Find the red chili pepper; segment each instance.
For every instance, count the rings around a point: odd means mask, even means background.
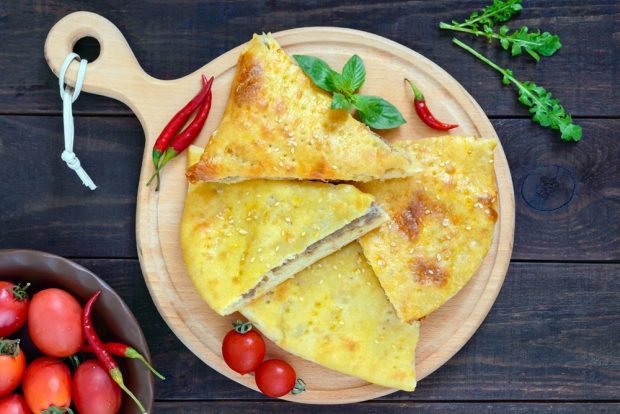
[[[208,117],[211,108],[212,100],[212,93],[209,89],[205,99],[199,109],[197,114],[190,124],[180,133],[176,136],[173,139],[169,146],[164,153],[160,163],[154,174],[147,183],[148,186],[167,163],[187,148],[197,137],[201,131]],[[213,77],[210,80],[212,83]]]
[[[426,104],[424,96],[420,90],[409,80],[405,79],[409,84],[413,92],[415,97],[414,104],[415,109],[418,115],[423,122],[430,127],[437,130],[446,131],[458,127],[458,124],[447,124],[440,121],[435,118]]]
[[[141,361],[153,374],[162,380],[165,380],[165,377],[152,367],[152,365],[134,348],[122,343],[114,342],[108,342],[103,345],[107,351],[113,355],[133,359],[137,359]],[[93,353],[93,348],[89,344],[85,344],[80,351],[87,353]]]
[[[139,408],[143,414],[147,414],[147,412],[141,403],[137,398],[124,384],[123,377],[117,363],[106,349],[103,343],[97,334],[93,326],[91,317],[93,305],[102,292],[97,290],[86,303],[83,310],[83,329],[84,335],[93,352],[98,359],[108,371],[111,377],[119,386],[123,391],[129,395]]]
[[[204,100],[212,85],[213,79],[207,80],[206,76],[202,74],[202,88],[199,93],[171,118],[158,137],[154,145],[152,155],[154,165],[157,170],[161,157],[161,156],[167,148],[170,141],[174,136],[183,126]],[[159,186],[159,176],[158,178],[158,188]]]

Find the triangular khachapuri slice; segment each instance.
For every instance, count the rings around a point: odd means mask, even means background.
[[[363,193],[353,186],[304,181],[283,181],[253,180],[234,184],[198,183],[190,186],[186,197],[181,226],[181,245],[187,270],[201,296],[219,314],[230,314],[245,303],[261,295],[309,265],[365,234],[387,220],[385,212],[374,203],[374,197]],[[192,146],[189,153],[190,163],[198,158],[201,149]]]
[[[483,261],[492,243],[498,207],[494,170],[494,156],[495,140],[448,136],[400,142],[394,144],[424,166],[424,172],[407,178],[359,184],[358,188],[375,196],[378,202],[390,215],[391,220],[359,240],[365,254],[378,277],[388,297],[403,321],[410,321],[422,318],[437,309],[466,285]]]
[[[358,243],[353,243],[314,264],[240,310],[263,334],[287,351],[331,369],[383,386],[412,392],[416,385],[415,362],[415,350],[419,335],[419,322],[405,323],[399,319],[362,252]]]
[[[417,170],[407,157],[370,130],[367,126],[356,120],[346,110],[331,110],[331,96],[317,87],[311,81],[270,35],[255,35],[240,56],[226,109],[220,125],[210,138],[199,162],[187,170],[189,181],[234,182],[257,178],[272,179],[302,179],[328,181],[361,181],[408,176]]]

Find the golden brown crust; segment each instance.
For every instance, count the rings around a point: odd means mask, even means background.
[[[305,179],[327,181],[367,181],[378,178],[389,178],[407,176],[419,170],[417,164],[411,163],[407,156],[391,146],[344,110],[330,110],[331,96],[315,86],[294,62],[269,35],[255,36],[240,56],[228,103],[218,130],[210,137],[200,162],[189,169],[187,176],[191,182],[202,181],[232,182],[258,178],[271,179]]]
[[[407,178],[359,184],[359,188],[374,195],[391,216],[391,222],[359,239],[364,251],[388,296],[403,321],[419,319],[434,311],[460,290],[470,279],[482,262],[492,242],[495,223],[497,219],[497,190],[495,184],[493,165],[495,141],[449,136],[445,137],[400,142],[395,145],[406,151],[424,166],[424,171]]]

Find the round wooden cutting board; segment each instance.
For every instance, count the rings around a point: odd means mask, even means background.
[[[172,115],[194,95],[200,86],[199,75],[215,76],[213,107],[209,119],[196,144],[204,145],[221,120],[242,46],[232,49],[188,76],[175,80],[165,81],[152,78],[142,70],[121,33],[111,22],[96,14],[78,11],[63,18],[51,30],[45,43],[45,56],[54,73],[58,74],[61,64],[77,40],[88,35],[96,38],[101,46],[100,56],[88,66],[83,89],[87,92],[108,96],[124,102],[135,112],[144,128],[146,139],[137,203],[137,240],[141,266],[152,297],[161,315],[181,341],[209,366],[239,383],[256,390],[253,377],[238,375],[227,367],[221,356],[221,341],[238,315],[223,318],[211,310],[195,290],[185,270],[179,243],[179,227],[187,185],[184,174],[186,158],[183,154],[165,170],[160,192],[144,185],[153,172],[151,153],[153,142]],[[355,30],[329,27],[308,27],[278,32],[273,35],[288,53],[314,55],[322,58],[338,70],[353,53],[358,54],[366,64],[368,77],[361,93],[382,96],[397,106],[409,122],[402,127],[382,134],[389,140],[416,139],[440,134],[419,121],[411,105],[412,95],[402,78],[412,78],[426,94],[427,100],[439,118],[456,122],[460,125],[452,134],[497,138],[495,131],[480,107],[456,80],[434,63],[408,48],[379,36]],[[511,256],[514,228],[514,202],[511,176],[503,149],[499,141],[495,154],[495,170],[499,193],[499,219],[496,225],[494,243],[483,264],[468,285],[445,305],[422,322],[416,365],[418,379],[422,379],[440,367],[464,345],[480,325],[494,302],[503,282]],[[395,391],[335,372],[296,357],[268,342],[268,357],[281,357],[291,362],[308,386],[307,393],[283,398],[296,402],[326,404],[357,402],[386,395]],[[67,74],[67,83],[74,84],[78,64],[73,62]]]

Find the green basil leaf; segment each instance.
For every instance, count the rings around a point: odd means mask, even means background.
[[[341,109],[348,110],[351,108],[351,104],[349,100],[342,94],[335,92],[333,95],[333,99],[331,105],[331,109]]]
[[[360,120],[370,127],[377,129],[388,129],[396,127],[406,123],[402,115],[397,108],[387,101],[379,97],[374,96],[352,95],[353,105],[357,110]]]
[[[343,76],[337,72],[333,71],[326,80],[328,87],[332,88],[331,91],[336,92],[343,92],[347,91],[347,83]]]
[[[346,83],[346,89],[345,91],[351,94],[358,90],[362,86],[365,81],[366,72],[364,64],[361,58],[357,55],[353,55],[346,63],[343,68],[342,72],[342,76]]]
[[[318,58],[305,55],[293,55],[294,58],[306,75],[310,77],[314,84],[320,88],[328,92],[332,92],[336,90],[332,79],[334,74],[339,76],[336,72],[332,70],[326,62]]]

